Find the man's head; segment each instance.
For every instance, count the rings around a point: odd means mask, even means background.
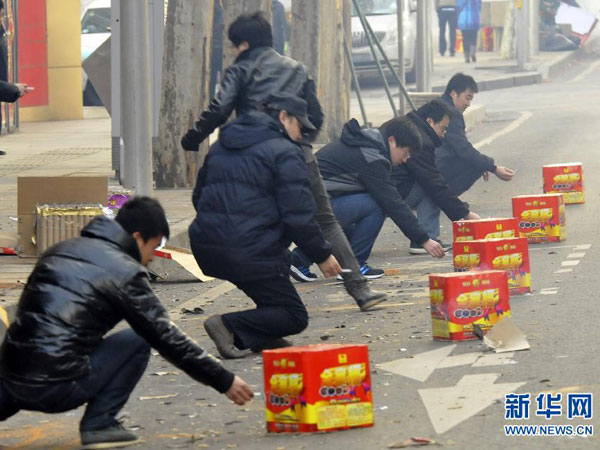
[[[405,163],[410,157],[411,152],[417,151],[421,150],[422,144],[421,138],[418,130],[414,124],[406,117],[392,119],[382,125],[380,129],[385,140],[387,140],[390,150],[390,158],[393,166],[397,166],[402,163]]]
[[[248,14],[240,15],[230,26],[228,30],[228,37],[232,44],[234,53],[236,57],[246,50],[264,46],[273,47],[272,29],[270,23],[267,21],[262,12],[257,12],[250,15]]]
[[[455,108],[462,112],[464,112],[470,105],[475,95],[478,91],[478,86],[474,79],[470,76],[461,73],[457,73],[448,82],[444,95],[449,95],[452,99]]]
[[[451,110],[445,102],[439,99],[435,99],[427,103],[419,108],[416,113],[422,120],[426,121],[440,138],[444,138],[449,124]]]
[[[164,210],[157,200],[147,197],[134,197],[125,204],[119,211],[115,219],[122,227],[126,231],[132,235],[136,242],[140,251],[142,264],[146,265],[153,259],[154,251],[161,243],[163,239],[168,239],[170,231]]]
[[[307,117],[307,102],[299,97],[286,93],[272,93],[269,97],[265,105],[266,112],[282,124],[290,138],[294,141],[299,141],[303,138],[302,130],[313,131],[316,129]]]

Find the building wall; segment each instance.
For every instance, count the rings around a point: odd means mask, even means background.
[[[42,9],[45,5],[46,27],[47,63],[47,99],[32,96],[31,101],[26,102],[30,95],[21,100],[19,114],[22,121],[81,119],[83,114],[81,59],[81,25],[80,21],[81,9],[80,0],[19,0],[19,62],[21,62],[21,55],[29,49],[27,40],[23,34],[23,30],[27,30],[30,19],[24,11],[33,11],[33,7]],[[27,79],[28,71],[19,64],[19,80],[35,86],[34,82]],[[40,65],[43,61],[32,61],[37,71],[36,79],[40,78]],[[25,47],[20,47],[22,41]]]

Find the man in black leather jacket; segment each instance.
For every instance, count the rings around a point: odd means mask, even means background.
[[[157,201],[146,197],[133,199],[123,206],[114,220],[103,217],[94,219],[82,232],[81,237],[61,242],[45,252],[32,272],[19,302],[15,322],[10,326],[0,351],[0,420],[5,420],[21,409],[55,413],[74,409],[87,402],[87,407],[80,423],[81,440],[85,448],[103,448],[129,445],[140,441],[136,435],[122,428],[115,418],[143,374],[153,347],[166,359],[196,380],[224,393],[237,404],[243,404],[254,395],[246,383],[229,371],[172,323],[164,307],[152,291],[144,265],[151,261],[156,247],[169,236],[169,228],[163,209]],[[131,328],[103,337],[124,318]]]
[[[211,134],[216,128],[225,123],[235,108],[238,116],[252,110],[263,110],[265,102],[271,94],[280,92],[295,95],[307,102],[307,115],[314,128],[307,136],[309,140],[316,136],[324,118],[321,107],[316,95],[315,83],[308,75],[306,69],[301,63],[279,54],[272,48],[273,42],[271,25],[258,13],[253,15],[242,15],[233,22],[227,33],[237,57],[233,65],[226,69],[218,93],[212,100],[208,109],[202,113],[199,119],[181,140],[182,146],[187,151],[197,151],[199,144]],[[362,276],[357,262],[346,238],[331,208],[330,202],[311,147],[307,145],[303,148],[305,160],[308,166],[312,194],[317,206],[315,217],[328,242],[332,245],[333,253],[346,271],[342,276],[347,291],[355,300],[361,310],[366,311],[385,300],[386,294],[371,290]],[[300,281],[314,281],[317,277],[309,271],[308,267],[297,267],[292,264],[292,276]]]

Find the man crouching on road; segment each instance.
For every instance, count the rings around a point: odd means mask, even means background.
[[[171,322],[164,307],[153,292],[144,266],[151,261],[156,247],[169,236],[169,228],[163,209],[157,201],[147,197],[137,197],[125,204],[114,220],[103,217],[96,218],[83,230],[80,237],[61,242],[44,253],[29,278],[19,302],[15,321],[10,327],[0,351],[0,420],[5,420],[21,409],[55,413],[71,410],[88,403],[80,424],[81,442],[88,449],[121,447],[141,442],[138,437],[121,426],[115,419],[144,372],[150,356],[150,347],[154,348],[166,359],[199,382],[209,385],[241,406],[254,396],[247,384],[225,368]],[[103,337],[124,318],[132,328]]]
[[[302,332],[308,326],[308,313],[290,279],[290,254],[288,248],[293,240],[318,265],[325,276],[334,276],[342,271],[315,219],[315,204],[311,193],[308,172],[301,147],[296,142],[302,139],[302,128],[314,129],[307,116],[307,102],[291,94],[277,93],[270,96],[265,105],[265,112],[248,111],[221,129],[218,143],[212,146],[199,173],[192,201],[198,214],[189,229],[191,248],[200,267],[206,274],[232,282],[256,303],[257,309],[212,316],[205,323],[205,328],[223,358],[239,358],[246,355],[245,348],[255,351],[292,345],[284,337]]]

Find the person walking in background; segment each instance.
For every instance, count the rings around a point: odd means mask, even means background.
[[[481,0],[457,0],[458,14],[458,28],[460,28],[463,38],[463,42],[465,61],[467,63],[476,62],[476,56],[477,34],[480,27],[481,4]]]
[[[273,45],[275,50],[283,56],[285,53],[285,43],[290,40],[290,29],[287,20],[283,4],[279,0],[274,0],[272,8],[273,14]]]
[[[457,13],[456,0],[436,0],[436,9],[439,21],[439,51],[442,56],[444,56],[447,48],[448,48],[450,56],[454,56],[455,54],[457,19]],[[446,24],[448,25],[449,31],[449,47],[447,47],[446,35]]]
[[[19,83],[14,84],[2,81],[0,81],[0,102],[8,102],[12,103],[17,101],[21,97],[32,91],[34,87],[29,87],[27,84]],[[0,150],[0,155],[5,155],[6,151]],[[0,116],[0,130],[1,128],[1,114]]]

